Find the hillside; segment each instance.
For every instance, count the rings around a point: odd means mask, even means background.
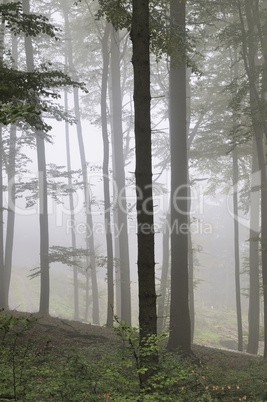
[[[132,347],[124,340],[121,332],[118,338],[113,329],[49,316],[9,311],[1,315],[1,325],[2,339],[1,348],[3,357],[0,367],[3,374],[0,380],[0,401],[14,400],[21,401],[100,401],[136,401],[140,400],[167,401],[195,401],[199,400],[220,401],[232,401],[239,400],[264,401],[267,397],[267,375],[266,364],[260,357],[237,352],[196,345],[192,346],[199,363],[182,360],[178,355],[168,355],[164,349],[160,352],[160,376],[153,397],[140,397],[138,389],[138,373]]]

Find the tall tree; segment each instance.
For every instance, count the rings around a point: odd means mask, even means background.
[[[238,350],[241,351],[243,350],[242,319],[241,302],[240,270],[239,242],[239,227],[238,214],[239,216],[238,209],[238,188],[237,190],[238,182],[238,153],[236,145],[232,152],[233,172],[233,190],[234,188],[233,197],[234,224],[234,243],[235,265],[235,277],[236,299],[237,322],[238,332]]]
[[[36,136],[37,157],[38,169],[39,195],[39,212],[40,234],[40,273],[41,277],[40,298],[39,312],[43,314],[49,314],[49,309],[50,285],[49,278],[49,240],[48,217],[48,201],[47,186],[46,167],[45,144],[45,136],[43,132],[37,129]],[[33,45],[31,36],[25,35],[25,48],[27,68],[28,72],[33,72],[34,70]],[[23,10],[25,14],[30,14],[30,9],[29,0],[23,0]],[[38,97],[34,102],[38,103]]]
[[[138,269],[139,301],[139,312],[140,342],[141,346],[148,337],[157,334],[156,300],[155,281],[154,238],[154,222],[152,184],[152,163],[151,140],[151,128],[150,105],[151,101],[150,88],[150,57],[149,0],[133,0],[133,8],[131,32],[131,36],[133,47],[133,55],[132,59],[134,72],[134,111],[136,155],[136,166],[135,173],[136,183],[137,209]],[[152,371],[149,370],[142,375],[142,381],[145,382]],[[152,363],[157,363],[157,355],[155,353],[150,356]]]
[[[266,156],[264,152],[264,145],[263,141],[267,138],[267,126],[266,117],[262,110],[266,110],[265,87],[266,83],[265,68],[266,63],[265,56],[265,46],[261,36],[257,35],[260,15],[258,11],[258,0],[251,1],[245,0],[243,9],[240,0],[237,0],[237,6],[240,23],[242,43],[241,42],[242,49],[241,50],[248,81],[249,87],[250,107],[252,124],[255,138],[260,172],[261,172],[261,253],[262,269],[263,287],[264,309],[264,357],[267,358],[267,190]],[[263,44],[262,53],[264,62],[261,70],[257,69],[256,61],[258,58],[259,40]],[[261,81],[262,85],[258,85]],[[259,79],[260,75],[262,79]]]
[[[182,352],[187,354],[191,352],[191,336],[189,306],[188,273],[188,242],[189,224],[188,219],[189,215],[188,198],[188,173],[187,150],[187,131],[186,108],[186,70],[185,47],[185,23],[186,1],[171,0],[170,7],[171,29],[177,29],[181,32],[181,36],[179,50],[179,55],[175,54],[171,56],[170,73],[169,105],[170,127],[171,161],[171,226],[172,230],[171,237],[171,294],[170,317],[170,333],[168,345],[169,350],[181,348]]]
[[[69,122],[65,121],[65,131],[66,153],[67,164],[68,178],[69,196],[70,214],[70,218],[72,223],[71,226],[71,239],[72,249],[75,250],[77,246],[75,228],[75,221],[74,206],[73,191],[72,193],[73,183],[71,169],[71,160],[70,143]],[[79,302],[78,279],[78,268],[74,263],[73,270],[73,278],[74,300],[74,319],[79,321]],[[66,113],[68,112],[68,93],[66,88],[64,91],[64,105]],[[75,262],[75,257],[73,257],[73,262]]]
[[[88,291],[89,281],[89,276],[91,274],[93,307],[92,316],[94,324],[99,324],[99,310],[98,287],[96,269],[95,249],[94,244],[93,224],[91,208],[91,201],[88,176],[87,170],[87,166],[81,121],[79,102],[79,91],[78,87],[74,87],[73,91],[74,103],[74,109],[76,121],[76,127],[80,156],[82,171],[85,204],[86,226],[86,246],[89,251],[90,249],[90,258],[87,257],[86,278],[86,306],[85,319],[87,320],[88,315],[89,297]],[[68,62],[70,71],[73,77],[76,77],[76,74],[73,59],[72,41],[68,40]],[[70,40],[70,34],[68,11],[65,2],[61,2],[65,23],[65,29]]]
[[[162,253],[162,270],[161,274],[160,293],[158,297],[158,315],[157,324],[158,332],[161,332],[164,328],[164,324],[166,320],[164,319],[166,314],[166,296],[168,284],[167,282],[168,278],[170,253],[169,254],[170,232],[169,228],[170,226],[170,214],[168,210],[163,227]]]
[[[111,64],[110,68],[111,76],[111,103],[112,119],[113,143],[114,176],[117,188],[118,196],[116,204],[117,230],[119,234],[119,240],[118,238],[119,248],[120,285],[121,287],[120,293],[121,297],[121,319],[131,324],[131,300],[130,277],[130,267],[129,254],[128,233],[127,210],[126,194],[125,165],[123,150],[122,106],[121,82],[120,67],[120,60],[121,56],[120,51],[120,42],[119,33],[112,29],[111,36]]]
[[[7,166],[8,192],[8,198],[7,205],[8,203],[7,222],[6,234],[5,251],[5,277],[6,297],[6,301],[5,303],[8,307],[8,299],[11,276],[12,263],[13,249],[14,235],[15,219],[15,174],[16,152],[16,139],[17,131],[16,124],[11,124],[10,130],[9,147]],[[17,47],[17,37],[12,34],[12,50],[13,68],[17,69],[18,50]]]
[[[248,334],[248,340],[247,353],[258,354],[260,314],[260,291],[259,268],[259,242],[260,230],[259,226],[260,188],[259,168],[255,142],[255,138],[253,142],[252,169],[251,189],[250,202],[250,213],[249,256],[249,300],[248,323],[249,327]]]
[[[7,307],[7,298],[6,279],[4,261],[4,235],[3,204],[3,140],[2,142],[3,128],[1,123],[0,126],[0,307],[3,308]],[[2,17],[0,28],[0,68],[3,68],[4,42],[5,28],[5,21]],[[6,4],[6,1],[3,2]]]
[[[114,306],[114,295],[113,272],[113,245],[111,227],[111,216],[110,212],[111,208],[110,200],[109,181],[109,142],[107,124],[107,94],[108,74],[109,56],[108,41],[111,27],[109,23],[106,23],[106,25],[103,37],[101,41],[102,45],[103,62],[103,66],[101,90],[101,117],[102,127],[103,149],[103,177],[104,199],[104,209],[106,241],[107,257],[107,274],[108,290],[107,313],[107,326],[113,326]]]

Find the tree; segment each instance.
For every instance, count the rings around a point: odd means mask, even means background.
[[[168,345],[168,350],[174,350],[181,347],[182,352],[187,354],[191,352],[191,336],[189,306],[188,279],[188,232],[190,227],[188,220],[189,213],[188,204],[188,183],[187,140],[186,101],[186,69],[185,46],[185,0],[179,1],[171,0],[170,9],[171,27],[181,32],[181,37],[179,49],[179,57],[172,55],[170,69],[170,97],[169,104],[170,126],[171,160],[171,226],[172,230],[171,237],[171,294],[170,317],[170,335]]]
[[[131,36],[133,47],[133,55],[132,59],[134,72],[134,97],[136,160],[135,176],[136,180],[137,214],[138,264],[139,310],[140,344],[142,346],[149,336],[157,334],[156,298],[155,285],[154,237],[153,216],[152,173],[150,101],[151,103],[150,86],[150,57],[149,0],[133,0],[133,6],[131,32]],[[153,364],[157,362],[157,354],[152,354],[150,358]],[[143,376],[143,382],[146,382],[148,377],[151,372],[147,371]]]
[[[86,239],[87,249],[91,251],[89,259],[87,260],[86,289],[86,304],[85,319],[87,320],[88,316],[89,298],[89,276],[91,273],[92,287],[93,307],[92,316],[94,324],[99,324],[99,309],[98,288],[96,270],[96,266],[94,248],[94,242],[93,225],[91,209],[91,200],[89,188],[89,183],[87,170],[87,166],[83,136],[79,103],[79,87],[74,87],[73,91],[74,105],[74,109],[76,121],[76,127],[82,172],[85,205],[86,227]],[[76,74],[74,66],[72,44],[70,39],[68,43],[68,61],[71,74],[76,78]],[[65,2],[61,2],[65,22],[66,32],[70,38],[70,31],[69,26],[68,11],[66,7]]]
[[[252,174],[250,202],[250,214],[249,257],[249,300],[248,323],[249,327],[248,334],[248,341],[247,352],[253,354],[258,354],[259,332],[260,310],[260,291],[259,268],[259,234],[260,236],[259,221],[260,193],[259,191],[260,187],[259,176],[258,174],[259,170],[255,141],[255,137],[253,143],[254,143],[252,161]]]
[[[102,82],[101,89],[101,117],[102,127],[103,149],[103,186],[104,190],[105,226],[106,238],[107,260],[107,273],[108,291],[107,314],[107,326],[113,326],[114,306],[114,295],[113,272],[113,245],[111,229],[111,216],[110,212],[111,208],[110,200],[109,181],[109,142],[107,124],[107,94],[108,74],[109,56],[108,43],[111,27],[110,23],[106,23],[104,34],[101,41],[102,46],[103,62]]]
[[[49,270],[49,240],[48,217],[48,199],[47,188],[46,167],[45,144],[44,132],[41,130],[37,130],[36,135],[37,158],[38,166],[39,194],[39,212],[40,234],[40,271],[41,279],[39,312],[43,314],[49,314],[49,301],[50,293]],[[33,72],[34,68],[33,49],[31,36],[25,36],[25,48],[27,68],[28,72]],[[23,0],[23,10],[25,14],[29,14],[30,12],[29,0]],[[38,104],[38,96],[34,99],[35,104]]]
[[[240,23],[241,38],[242,38],[241,47],[241,52],[247,76],[249,87],[250,107],[252,124],[255,138],[260,171],[261,173],[261,251],[262,269],[263,287],[264,309],[264,344],[264,357],[267,358],[267,246],[267,190],[266,157],[264,153],[263,140],[267,138],[267,128],[266,117],[263,112],[266,108],[265,92],[267,75],[266,72],[266,47],[263,36],[261,35],[262,31],[259,31],[259,15],[258,1],[249,2],[248,0],[244,0],[244,10],[243,12],[240,0],[237,0],[237,6]],[[259,73],[256,63],[259,47],[258,42],[260,42],[263,59],[263,63],[262,68]],[[258,86],[259,74],[263,80],[261,80],[262,86]],[[247,25],[247,31],[246,29],[245,20]]]
[[[117,221],[116,223],[119,235],[118,244],[119,242],[119,256],[120,278],[121,312],[121,319],[131,324],[131,300],[130,277],[129,247],[128,240],[127,204],[126,199],[125,160],[124,162],[123,145],[122,110],[121,78],[120,71],[120,42],[119,33],[112,29],[111,34],[111,61],[110,65],[111,79],[111,102],[112,120],[113,142],[113,146],[114,176],[118,193],[118,198],[116,204],[116,213]]]

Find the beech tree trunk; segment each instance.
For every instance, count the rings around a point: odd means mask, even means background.
[[[166,320],[167,311],[166,313],[166,293],[168,285],[169,262],[170,256],[169,250],[170,240],[170,229],[169,231],[170,223],[170,214],[168,210],[166,217],[163,229],[163,242],[162,249],[163,247],[162,264],[161,280],[160,287],[160,293],[158,297],[158,312],[157,327],[159,333],[164,329],[164,325]]]
[[[73,87],[74,105],[74,109],[75,113],[77,134],[80,156],[82,172],[85,203],[86,225],[86,247],[90,252],[90,256],[86,264],[86,296],[85,319],[86,321],[88,319],[89,299],[89,275],[91,275],[92,287],[92,297],[93,301],[92,318],[93,323],[99,325],[99,309],[98,288],[96,270],[95,252],[94,245],[93,225],[91,209],[91,200],[89,190],[89,186],[85,153],[82,130],[79,106],[79,92],[77,87]],[[66,33],[69,39],[68,45],[68,58],[70,71],[75,79],[75,72],[73,60],[72,44],[71,41],[68,16],[68,11],[64,2],[61,2],[64,16]]]
[[[2,131],[2,127],[0,124],[0,308],[7,308],[6,279],[4,261],[4,236],[3,231],[4,227],[3,216],[3,154]],[[1,21],[0,28],[0,65],[2,68],[3,64],[4,44],[5,26],[4,21]],[[6,4],[5,0],[2,4]]]
[[[15,215],[15,174],[16,152],[16,133],[17,129],[15,124],[11,124],[10,131],[9,153],[8,157],[7,168],[8,190],[8,200],[7,223],[6,233],[5,252],[5,275],[6,285],[5,283],[6,293],[5,295],[6,299],[5,304],[8,306],[9,291],[10,287],[12,264],[13,249],[14,237]],[[12,34],[12,48],[13,68],[17,68],[18,49],[17,48],[17,37]]]
[[[70,149],[69,126],[69,122],[65,121],[65,131],[66,153],[67,164],[68,178],[68,186],[70,190],[73,188],[73,185],[71,173],[72,168],[71,167],[71,154]],[[74,302],[74,320],[79,320],[79,298],[78,275],[78,267],[74,265],[73,268],[73,280]],[[74,205],[73,192],[69,191],[70,218],[71,220],[71,244],[73,249],[76,249],[77,244],[76,239],[75,222]],[[72,39],[68,37],[69,32],[65,32],[65,68],[67,71],[68,59],[68,41]],[[66,88],[64,91],[64,104],[65,112],[68,112],[69,108],[68,103],[68,92]],[[75,258],[73,258],[74,263]]]
[[[119,249],[120,283],[121,310],[120,315],[121,319],[131,325],[131,300],[130,277],[129,247],[128,240],[127,204],[126,199],[126,190],[123,145],[122,112],[121,85],[120,70],[120,53],[119,34],[113,29],[111,33],[111,91],[113,143],[114,176],[118,194],[118,198],[116,204],[117,226]]]
[[[171,226],[172,230],[171,237],[171,294],[170,317],[170,333],[168,345],[168,350],[174,350],[179,348],[183,353],[188,354],[191,352],[191,330],[190,325],[189,302],[188,253],[188,234],[190,229],[189,218],[188,189],[187,137],[186,100],[186,70],[185,49],[179,48],[179,55],[173,55],[171,59],[169,93],[170,91],[169,107],[171,150]],[[185,36],[185,0],[179,1],[175,0],[171,0],[170,10],[171,24],[175,29],[179,29]]]
[[[111,216],[110,212],[111,206],[110,202],[109,179],[109,144],[107,124],[107,109],[106,105],[107,99],[108,70],[109,60],[109,55],[108,42],[110,31],[110,26],[107,22],[105,29],[104,35],[101,42],[102,42],[103,68],[102,75],[101,98],[101,116],[102,128],[103,150],[103,178],[104,200],[104,206],[105,210],[104,214],[105,220],[106,244],[107,254],[107,275],[108,289],[107,312],[107,326],[113,326],[114,306],[113,262],[113,245],[111,227]]]
[[[257,354],[258,351],[260,316],[260,293],[259,270],[259,241],[260,231],[259,224],[260,188],[260,179],[258,176],[259,166],[256,151],[255,138],[254,140],[252,167],[252,172],[250,213],[249,258],[250,262],[249,273],[249,302],[248,323],[249,327],[248,332],[248,341],[247,352],[253,354]]]
[[[5,277],[6,285],[5,283],[6,291],[6,304],[8,307],[8,299],[11,277],[12,263],[13,247],[14,237],[15,215],[15,170],[16,148],[16,125],[12,124],[10,128],[10,138],[9,151],[7,171],[8,187],[8,205],[6,233],[5,252]]]
[[[37,156],[38,170],[39,196],[39,212],[40,234],[40,274],[41,278],[40,291],[40,299],[39,312],[43,314],[49,314],[49,300],[50,294],[49,271],[49,241],[48,224],[47,185],[46,168],[45,145],[44,133],[37,130],[36,135]],[[34,70],[34,62],[32,41],[30,36],[25,36],[25,48],[27,69],[29,72]],[[28,14],[30,13],[29,0],[23,0],[23,9],[24,13]]]
[[[73,188],[73,184],[71,174],[71,156],[70,151],[69,128],[69,123],[65,121],[65,131],[66,153],[67,164],[68,178],[68,186],[70,190]],[[74,265],[73,268],[73,279],[74,301],[74,320],[79,320],[79,301],[78,278],[78,267]],[[73,249],[76,249],[76,239],[75,224],[74,205],[73,192],[69,190],[70,220],[71,218],[71,244]],[[68,94],[67,90],[64,90],[64,101],[65,111],[68,112]],[[76,259],[74,257],[73,261]]]
[[[236,145],[232,152],[233,170],[233,201],[234,223],[234,244],[235,266],[235,279],[236,301],[237,322],[238,334],[238,351],[243,351],[243,344],[242,321],[241,300],[240,277],[240,268],[239,245],[239,233],[238,210],[238,159],[237,150]]]
[[[131,36],[133,47],[133,55],[132,59],[134,72],[134,95],[136,160],[135,176],[136,180],[137,212],[137,224],[138,262],[139,308],[140,346],[142,346],[146,339],[150,336],[155,336],[157,332],[156,300],[155,279],[154,242],[154,226],[153,205],[152,182],[151,128],[150,105],[151,101],[150,88],[150,68],[149,45],[150,40],[149,21],[149,0],[133,0],[133,8]],[[154,366],[157,362],[157,353],[155,352],[141,360],[141,365],[151,363],[150,369],[140,375],[141,387],[146,383],[149,377],[154,371]]]
[[[4,224],[3,219],[3,173],[2,175],[3,169],[3,152],[2,131],[2,127],[0,127],[0,308],[7,308],[7,304],[6,302],[7,298],[6,293],[6,279],[4,261],[4,239],[3,228]]]
[[[264,152],[264,145],[263,140],[267,138],[267,125],[265,116],[260,117],[260,111],[265,102],[265,93],[267,77],[266,51],[266,45],[263,41],[263,51],[264,61],[262,73],[262,87],[258,89],[255,78],[257,77],[256,70],[256,57],[257,47],[254,42],[255,33],[258,28],[258,21],[254,17],[257,10],[257,2],[245,0],[245,15],[248,31],[246,31],[246,27],[240,3],[238,0],[238,9],[242,33],[242,55],[249,84],[250,106],[253,128],[256,144],[259,167],[261,174],[261,254],[262,268],[263,290],[264,318],[264,358],[267,358],[267,189],[266,158]],[[261,41],[264,38],[260,37]]]

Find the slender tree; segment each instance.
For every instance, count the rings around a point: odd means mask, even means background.
[[[70,149],[69,126],[69,122],[65,121],[65,134],[66,150],[67,166],[68,176],[69,198],[70,211],[71,227],[71,241],[72,249],[75,250],[77,246],[76,238],[75,225],[74,202],[72,189],[73,187],[73,182],[71,172],[71,154]],[[73,270],[73,278],[74,300],[74,319],[77,320],[79,319],[79,302],[78,279],[78,268],[74,263]],[[68,112],[68,93],[66,88],[64,91],[64,101],[65,111]],[[75,257],[73,257],[73,262],[75,261]]]
[[[260,317],[260,291],[259,268],[259,237],[260,233],[259,222],[260,192],[260,184],[258,160],[255,143],[255,138],[253,142],[254,143],[252,159],[252,177],[251,184],[250,207],[250,219],[249,250],[249,300],[248,323],[249,327],[248,334],[248,340],[247,353],[258,354],[259,333]]]
[[[8,203],[7,222],[6,236],[5,249],[5,272],[6,302],[7,307],[8,305],[8,298],[10,285],[12,265],[13,249],[14,238],[15,216],[15,175],[16,171],[15,167],[16,161],[16,153],[17,129],[16,124],[11,124],[10,130],[9,147],[7,166],[8,192],[8,198],[7,205]],[[12,52],[13,68],[17,69],[18,50],[17,37],[14,35],[12,35]]]
[[[136,164],[135,175],[136,181],[137,211],[138,272],[140,343],[141,347],[149,336],[155,336],[157,332],[156,299],[155,282],[154,239],[154,223],[152,185],[151,123],[150,110],[151,95],[150,94],[150,59],[149,48],[150,40],[149,17],[149,0],[133,0],[133,8],[131,32],[131,36],[133,47],[133,55],[132,59],[134,71],[134,98],[136,158]],[[142,385],[146,382],[152,371],[149,370],[141,374]],[[145,358],[153,363],[157,363],[157,355],[154,351],[152,355]]]
[[[117,188],[118,196],[116,204],[117,228],[118,232],[120,277],[120,283],[121,287],[120,291],[121,299],[121,319],[131,324],[131,301],[130,278],[129,246],[128,241],[127,203],[126,200],[126,188],[123,146],[122,110],[121,80],[120,71],[120,44],[119,33],[112,29],[111,34],[111,64],[110,68],[111,74],[111,101],[113,140],[114,176]]]
[[[3,213],[3,144],[2,137],[3,133],[2,124],[0,126],[0,308],[7,308],[6,285],[6,279],[4,261],[4,231],[3,233],[4,228]],[[5,21],[6,20],[2,19],[0,27],[0,68],[3,68],[4,40],[5,30]],[[6,4],[6,1],[3,2]]]
[[[267,184],[266,159],[264,151],[263,141],[267,138],[267,125],[265,115],[261,113],[266,104],[264,86],[266,85],[265,68],[265,44],[263,49],[264,62],[262,72],[262,79],[263,86],[258,87],[258,70],[256,64],[257,57],[259,36],[256,35],[259,15],[256,11],[258,2],[245,0],[244,3],[244,14],[243,12],[240,0],[237,0],[238,13],[240,22],[242,43],[242,56],[248,80],[251,116],[253,129],[255,138],[260,172],[261,172],[261,253],[262,269],[263,287],[264,309],[264,357],[267,358],[267,190],[266,192]]]
[[[187,354],[191,352],[191,336],[189,306],[188,275],[188,236],[189,226],[188,217],[189,213],[188,204],[188,185],[187,138],[186,101],[186,71],[185,48],[185,16],[186,4],[185,0],[179,1],[175,0],[171,0],[170,7],[171,27],[175,29],[179,29],[181,33],[181,41],[179,51],[179,57],[173,55],[171,59],[170,72],[170,95],[169,104],[170,126],[171,152],[171,226],[172,230],[171,237],[171,294],[170,317],[170,335],[168,345],[169,350],[181,348],[182,352]]]
[[[235,265],[235,277],[236,299],[237,322],[238,332],[238,350],[241,351],[243,350],[243,346],[242,323],[241,298],[240,273],[240,267],[239,244],[239,237],[238,204],[238,191],[237,187],[238,183],[238,153],[236,145],[232,152],[233,172],[233,201],[234,223],[234,243]]]
[[[44,133],[37,129],[36,136],[37,157],[38,169],[39,195],[39,212],[40,234],[40,269],[41,279],[39,312],[43,314],[49,314],[49,309],[50,284],[49,282],[49,243],[48,220],[48,204],[46,168],[45,143]],[[33,48],[31,36],[25,35],[25,48],[27,68],[28,72],[33,72],[34,70]],[[23,0],[23,10],[25,14],[30,14],[30,9],[29,0]],[[39,102],[37,98],[35,102]]]
[[[102,127],[103,149],[103,177],[104,199],[104,206],[105,210],[104,214],[105,220],[106,245],[107,253],[107,274],[108,290],[107,313],[107,326],[113,326],[114,306],[114,295],[113,272],[113,245],[111,227],[111,216],[110,212],[111,208],[110,200],[109,181],[109,142],[107,124],[107,97],[108,75],[109,56],[108,41],[111,27],[109,23],[106,23],[104,34],[101,43],[102,43],[103,65],[101,93],[101,117]]]
[[[86,241],[87,249],[90,250],[90,258],[87,257],[86,278],[86,304],[85,319],[87,320],[88,316],[89,298],[89,274],[91,274],[93,307],[92,316],[94,324],[99,324],[99,307],[98,288],[96,270],[96,264],[94,244],[93,223],[92,219],[91,204],[87,167],[83,137],[79,103],[79,91],[78,87],[74,87],[73,91],[74,101],[74,107],[76,122],[77,137],[78,141],[82,171],[84,191],[85,203],[86,225]],[[68,60],[70,72],[74,77],[76,76],[73,59],[73,53],[71,40],[68,40]],[[65,2],[61,2],[65,23],[65,29],[68,34],[69,39],[71,39],[70,34],[68,12]]]
[[[168,210],[165,220],[163,228],[163,233],[162,248],[163,252],[162,257],[162,268],[161,275],[160,290],[158,298],[158,312],[157,327],[159,333],[164,329],[164,324],[166,320],[166,296],[168,285],[169,262],[170,256],[169,250],[170,238],[170,214]]]

